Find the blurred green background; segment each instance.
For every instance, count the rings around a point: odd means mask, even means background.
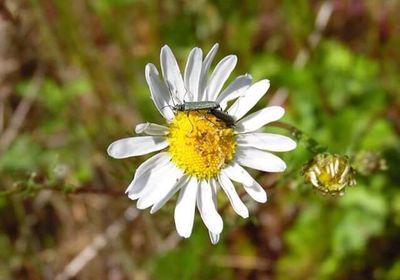
[[[0,279],[337,279],[400,279],[400,49],[400,2],[396,0],[334,0],[330,1],[280,0],[241,1],[237,0],[190,1],[154,0],[7,0],[0,5]],[[283,120],[297,127],[333,152],[348,156],[372,167],[356,177],[358,185],[347,190],[344,196],[324,196],[303,182],[301,168],[312,156],[301,141],[295,151],[281,155],[289,166],[283,174],[254,174],[267,190],[270,200],[261,206],[243,197],[250,210],[250,219],[244,220],[235,215],[230,206],[220,209],[224,220],[224,231],[218,246],[211,245],[205,227],[197,216],[192,237],[186,240],[177,239],[173,219],[174,200],[153,216],[146,211],[138,213],[124,193],[135,169],[146,157],[115,161],[106,155],[106,148],[113,140],[133,134],[134,125],[143,121],[164,122],[153,105],[144,76],[144,65],[149,62],[159,65],[159,50],[165,44],[169,44],[183,69],[189,50],[197,45],[207,52],[216,41],[220,44],[218,59],[232,52],[240,59],[232,77],[249,72],[256,80],[267,78],[271,80],[271,88],[258,107],[274,104],[285,106],[286,114]],[[386,160],[387,170],[381,171],[374,167],[382,160]],[[360,151],[375,153],[373,159],[364,159]],[[280,128],[279,133],[290,135]]]

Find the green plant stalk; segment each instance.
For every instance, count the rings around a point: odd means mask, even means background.
[[[279,122],[274,122],[270,124],[272,126],[285,129],[289,132],[291,136],[297,140],[297,142],[302,144],[313,154],[318,154],[327,151],[327,147],[326,147],[322,145],[317,141],[299,129],[292,125],[283,122],[277,121]]]

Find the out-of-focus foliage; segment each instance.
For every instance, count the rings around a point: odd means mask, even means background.
[[[300,142],[296,151],[282,155],[289,166],[284,174],[254,174],[268,191],[269,200],[264,206],[245,200],[251,211],[250,219],[242,221],[223,200],[220,209],[224,219],[224,232],[218,245],[212,246],[200,220],[196,220],[192,238],[178,242],[174,239],[173,200],[158,213],[151,215],[145,211],[132,221],[121,223],[122,231],[78,271],[74,279],[387,279],[400,279],[400,78],[399,23],[400,3],[392,1],[331,0],[333,12],[315,48],[308,43],[318,11],[324,1],[241,1],[103,0],[69,1],[9,0],[0,5],[0,199],[0,279],[55,279],[84,248],[113,224],[132,203],[124,194],[125,187],[131,179],[134,170],[145,157],[116,161],[106,155],[106,147],[112,140],[133,134],[134,125],[143,121],[163,123],[150,98],[144,75],[144,67],[149,61],[158,65],[160,47],[170,44],[183,69],[189,50],[196,45],[208,50],[215,42],[221,43],[218,58],[231,53],[237,54],[239,59],[234,75],[249,73],[256,79],[269,78],[272,87],[259,107],[272,103],[284,106],[286,110],[284,120],[318,141],[331,152],[348,156],[358,164],[369,163],[361,158],[366,151],[377,155],[376,160],[385,162],[386,170],[372,169],[357,176],[357,186],[349,188],[343,197],[324,196],[305,183],[301,175],[302,166],[313,156],[306,148],[307,143]],[[305,65],[293,64],[301,49],[309,55]],[[280,127],[266,130],[284,132]],[[282,87],[288,90],[275,92]]]

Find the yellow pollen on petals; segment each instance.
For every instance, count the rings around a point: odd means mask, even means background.
[[[227,126],[226,123],[220,120],[206,110],[198,110],[200,111],[178,112],[170,125],[168,138],[169,144],[169,152],[173,162],[187,174],[197,177],[199,179],[207,179],[215,177],[220,171],[224,164],[232,160],[236,147],[236,141],[233,129]]]

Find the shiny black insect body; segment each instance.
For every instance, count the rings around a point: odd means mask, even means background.
[[[178,104],[173,107],[174,110],[179,111],[190,111],[207,110],[212,114],[218,119],[223,121],[230,127],[234,126],[234,122],[235,122],[234,118],[230,115],[222,111],[221,107],[220,106],[217,102],[211,101],[197,101],[195,102],[185,102],[181,104]]]

